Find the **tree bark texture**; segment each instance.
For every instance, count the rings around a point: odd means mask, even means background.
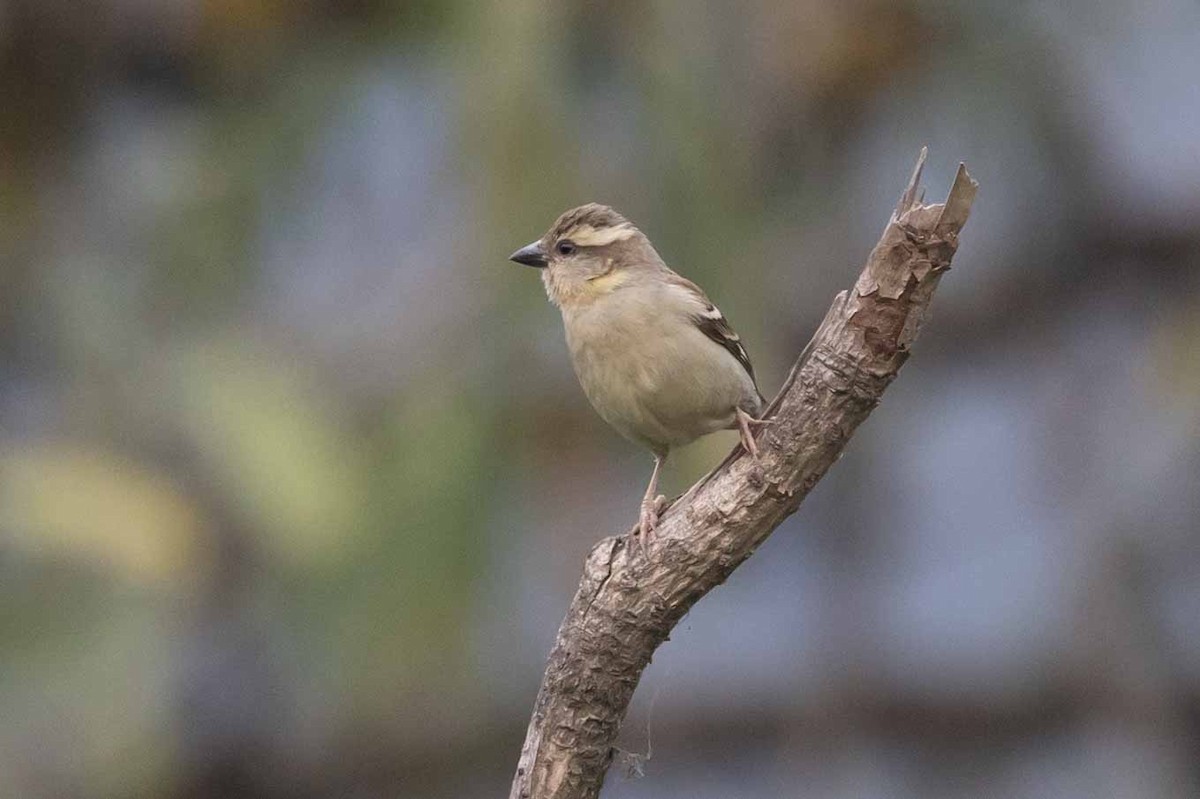
[[[923,150],[907,188],[853,288],[839,294],[766,413],[772,423],[761,429],[757,462],[737,448],[721,465],[671,504],[660,521],[654,545],[646,556],[624,536],[603,539],[590,551],[579,588],[560,627],[538,694],[509,799],[589,799],[597,797],[613,755],[616,736],[641,675],[658,646],[697,601],[729,576],[799,504],[842,452],[853,432],[868,416],[909,355],[939,281],[949,266],[978,187],[961,164],[946,202],[925,206],[917,190],[926,154]]]

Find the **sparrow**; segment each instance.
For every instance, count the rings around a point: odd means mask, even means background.
[[[549,300],[560,309],[572,365],[587,398],[600,416],[623,436],[649,449],[655,461],[633,533],[638,536],[643,550],[652,542],[664,498],[657,496],[658,478],[669,451],[717,430],[737,429],[744,449],[755,459],[759,456],[752,428],[768,423],[759,417],[765,407],[748,353],[726,318],[699,286],[670,269],[647,237],[623,216],[608,206],[591,203],[564,212],[541,238],[513,252],[509,260],[539,269]]]

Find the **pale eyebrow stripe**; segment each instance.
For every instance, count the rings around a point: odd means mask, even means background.
[[[597,228],[585,224],[572,229],[564,238],[571,240],[577,245],[587,247],[602,246],[627,239],[635,234],[636,229],[629,225],[621,225],[613,227]]]

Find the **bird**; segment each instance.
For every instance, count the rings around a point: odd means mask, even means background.
[[[669,268],[646,235],[618,212],[603,204],[589,203],[563,212],[541,237],[509,255],[511,261],[539,269],[549,299],[560,311],[571,362],[585,395],[601,417],[626,438],[651,450],[655,467],[640,505],[637,525],[631,532],[643,552],[652,544],[664,498],[657,496],[659,475],[671,450],[717,430],[736,429],[744,450],[758,460],[754,429],[770,422],[761,418],[765,406],[749,355],[728,320],[698,285]]]

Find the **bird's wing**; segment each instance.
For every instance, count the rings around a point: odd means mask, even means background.
[[[707,296],[698,285],[672,272],[668,281],[691,294],[697,305],[696,309],[692,314],[692,319],[702,333],[727,350],[745,369],[751,378],[756,383],[753,367],[747,352],[741,343],[739,337],[723,314]]]

